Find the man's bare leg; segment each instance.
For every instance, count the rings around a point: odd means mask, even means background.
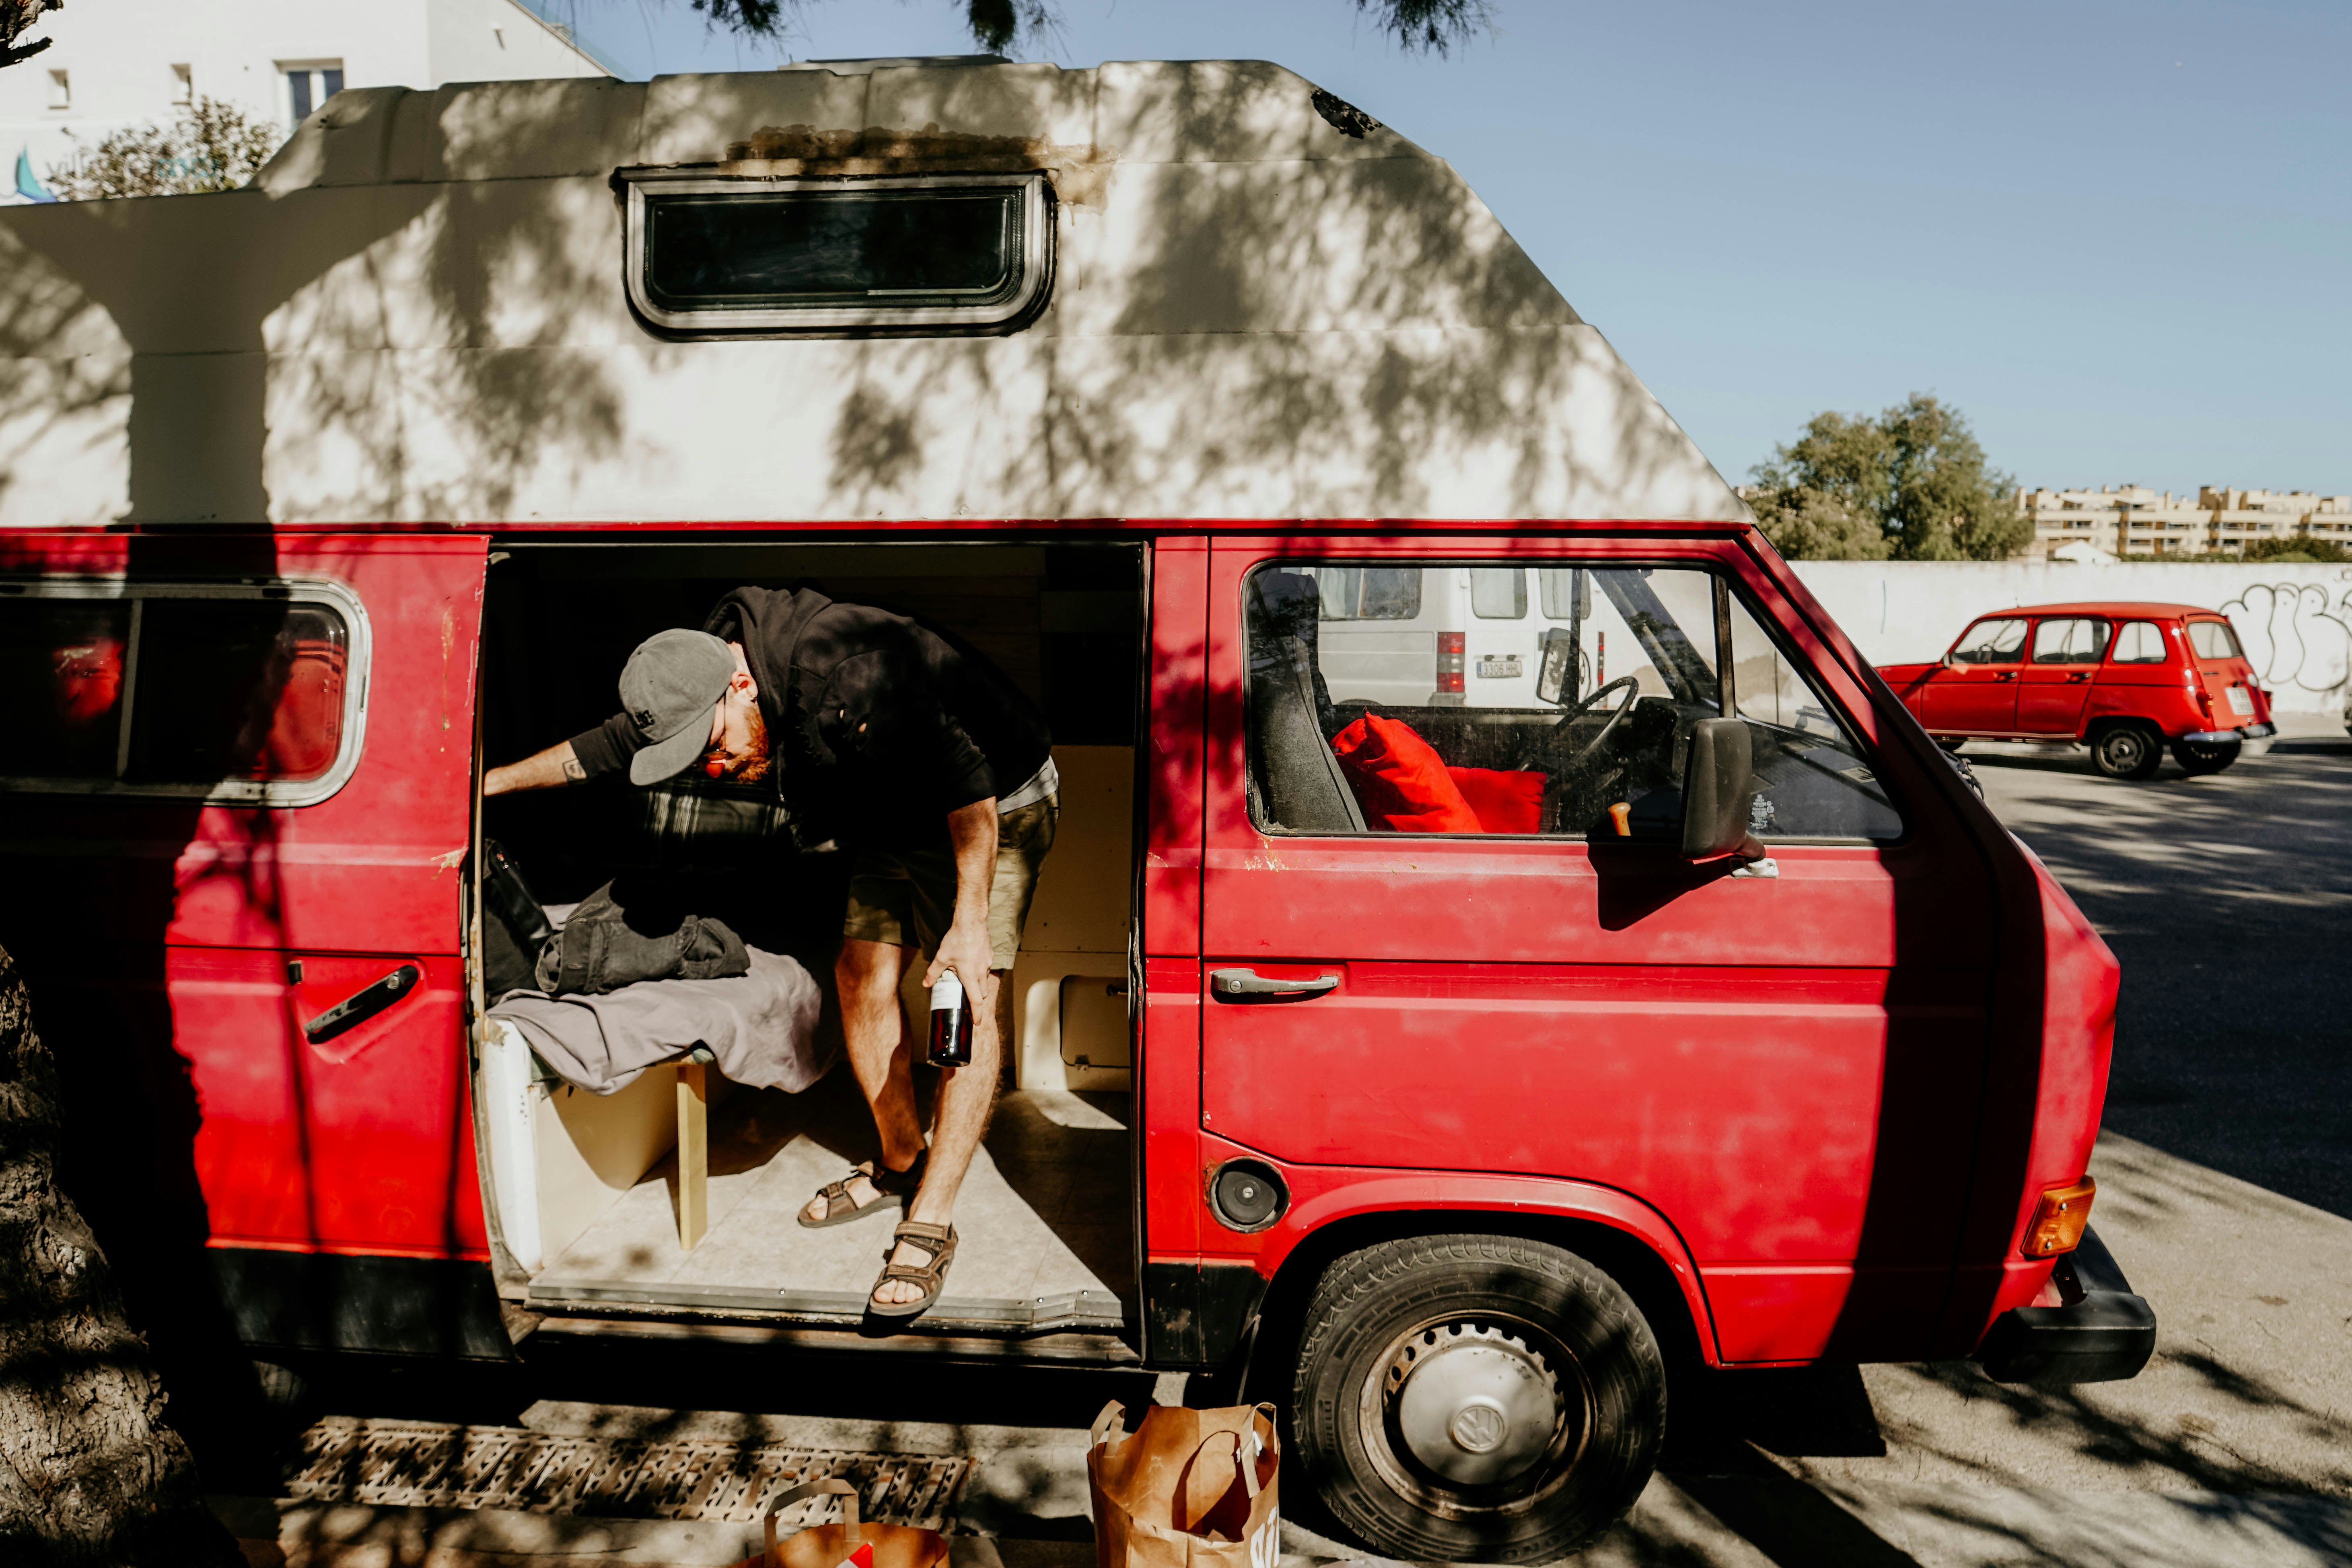
[[[904,1171],[923,1152],[924,1142],[912,1092],[911,1049],[898,988],[914,950],[854,938],[845,938],[835,971],[846,1045],[854,1073],[872,1111],[882,1145],[882,1163],[892,1171]],[[862,1174],[846,1183],[853,1202],[864,1207],[881,1195]],[[808,1217],[822,1220],[826,1205],[822,1195],[809,1205]]]
[[[1003,1052],[997,1001],[1010,982],[1007,971],[992,971],[989,995],[974,999],[972,1059],[968,1065],[944,1071],[935,1110],[931,1153],[921,1185],[908,1210],[907,1218],[934,1225],[951,1225],[955,1198],[988,1126],[999,1084]],[[873,1292],[873,1300],[886,1303],[919,1300],[924,1291],[916,1282],[902,1279],[881,1281]],[[922,1267],[931,1260],[928,1249],[901,1243],[889,1261],[906,1267]]]

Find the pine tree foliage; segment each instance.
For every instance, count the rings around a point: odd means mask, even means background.
[[[237,189],[247,184],[284,139],[275,124],[253,119],[234,104],[200,96],[180,119],[169,125],[148,124],[118,131],[89,148],[79,148],[71,163],[53,174],[51,184],[61,197],[69,200],[200,194]]]
[[[18,42],[20,36],[37,23],[45,13],[59,9],[63,0],[0,0],[0,68],[16,64],[47,49],[54,40],[46,37],[22,44]]]
[[[1444,55],[1491,28],[1495,11],[1489,0],[1352,0],[1358,13],[1405,51]],[[976,46],[992,52],[1011,53],[1018,45],[1036,48],[1050,42],[1062,23],[1055,0],[947,0],[962,13],[963,24]],[[716,25],[749,37],[781,38],[818,0],[688,0],[689,5]]]

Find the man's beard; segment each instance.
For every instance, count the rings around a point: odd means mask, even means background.
[[[769,743],[763,716],[755,703],[746,708],[745,720],[748,735],[748,746],[742,760],[734,766],[728,775],[730,782],[746,784],[761,782],[770,774],[772,767],[772,752]]]

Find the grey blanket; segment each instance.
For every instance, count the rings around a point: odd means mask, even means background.
[[[721,1075],[736,1082],[798,1092],[814,1083],[835,1063],[835,1046],[816,1039],[821,998],[817,984],[797,960],[751,948],[749,974],[724,978],[646,980],[604,994],[555,996],[534,991],[511,992],[489,1009],[490,1016],[512,1022],[549,1067],[571,1083],[604,1096],[625,1088],[650,1066],[676,1058],[699,1044],[710,1048]]]

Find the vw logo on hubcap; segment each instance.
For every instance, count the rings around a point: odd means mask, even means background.
[[[1502,1443],[1508,1432],[1507,1418],[1498,1405],[1486,1401],[1465,1405],[1454,1414],[1449,1424],[1449,1434],[1455,1444],[1467,1452],[1480,1454],[1490,1452]]]

